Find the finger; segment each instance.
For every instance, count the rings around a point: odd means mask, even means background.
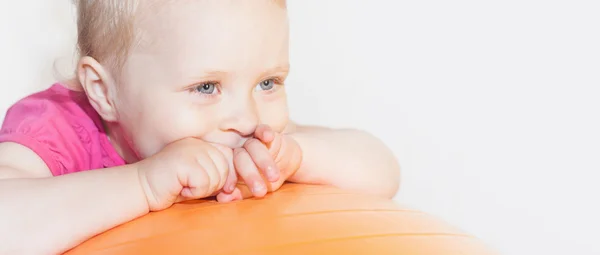
[[[214,190],[219,190],[224,187],[228,177],[232,171],[235,175],[235,170],[231,167],[232,163],[229,163],[228,156],[229,158],[233,157],[231,149],[221,145],[214,145],[213,143],[213,148],[217,149],[207,149],[208,154],[213,162],[218,175],[218,179],[211,179],[213,184]]]
[[[249,139],[244,145],[244,147],[249,154],[255,164],[267,178],[271,182],[276,182],[279,178],[279,171],[271,155],[266,146],[256,139]]]
[[[256,166],[252,159],[246,150],[242,148],[238,148],[234,150],[234,165],[236,170],[244,182],[249,186],[251,190],[253,195],[257,197],[263,197],[267,193],[267,189],[265,183]]]
[[[229,174],[227,179],[225,183],[226,192],[233,192],[238,181],[238,176],[234,166],[233,159],[233,151],[234,150],[230,149],[230,153],[228,156],[227,161],[229,165]]]
[[[178,200],[182,200],[183,201],[193,199],[194,197],[198,197],[193,193],[196,191],[192,191],[192,189],[188,187],[184,187],[186,188],[183,188],[180,194],[183,199],[179,199],[178,197]]]
[[[211,144],[214,146],[221,152],[223,153],[227,162],[228,168],[228,174],[225,180],[224,184],[223,189],[226,193],[230,193],[234,191],[236,183],[237,183],[237,176],[233,163],[233,153],[231,148],[218,144]]]
[[[228,173],[228,175],[223,188],[223,191],[229,194],[230,194],[235,190],[235,186],[238,181],[237,174],[234,167],[231,167]]]
[[[253,195],[250,189],[247,185],[239,185],[236,187],[236,191],[240,191],[239,192],[241,198],[239,199],[244,199],[251,198]],[[270,190],[270,189],[271,188],[267,189]]]
[[[276,162],[277,160],[282,148],[283,140],[283,135],[279,134],[280,133],[275,133],[273,140],[268,144],[267,143],[267,147],[271,155]]]
[[[192,199],[185,197],[181,195],[179,195],[174,202],[175,203],[176,203],[184,202]],[[182,192],[183,194],[183,189]]]
[[[251,198],[253,195],[249,187],[243,183],[241,183],[236,186],[236,191],[239,190],[241,197],[241,199],[244,199]],[[267,183],[267,188],[268,192],[273,192],[281,188],[285,181],[281,180],[274,183]]]
[[[268,144],[272,142],[275,137],[275,133],[271,128],[270,126],[262,124],[261,124],[256,128],[254,136],[262,142]]]
[[[186,197],[182,195],[179,195],[172,204],[179,203],[190,201],[203,199],[205,198],[192,198]],[[183,194],[183,189],[182,192]]]
[[[231,163],[231,165],[229,166],[232,166],[232,162],[231,162],[233,157],[233,150],[230,148],[220,144],[212,143],[210,144],[223,154],[229,163]]]
[[[240,189],[236,187],[232,193],[233,199],[233,201],[243,200],[244,198],[248,198],[252,197],[252,195],[249,191],[247,194],[248,195],[244,197]]]
[[[241,200],[243,200],[242,194],[241,192],[238,188],[234,188],[234,191],[230,193],[232,194],[223,193],[223,192],[217,195],[217,201],[221,203],[226,203]]]
[[[227,203],[233,201],[233,196],[234,195],[222,192],[216,196],[216,198],[217,202],[222,203]]]
[[[209,196],[213,192],[211,187],[219,175],[213,162],[207,155],[202,155],[197,158],[198,165],[190,169],[187,169],[187,173],[180,180],[180,182],[183,187],[181,191],[180,195],[189,198],[203,198]]]

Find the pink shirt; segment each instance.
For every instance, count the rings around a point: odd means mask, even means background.
[[[48,89],[31,95],[19,101],[8,110],[0,132],[0,142],[14,142],[27,147],[35,152],[47,165],[54,176],[63,175],[76,172],[125,165],[124,161],[118,154],[110,143],[102,125],[101,118],[89,103],[86,96],[83,92],[74,92],[59,84],[55,84]]]

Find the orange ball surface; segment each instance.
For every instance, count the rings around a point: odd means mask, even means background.
[[[455,255],[478,255],[495,254],[479,240],[427,214],[405,208],[392,201],[369,196],[355,194],[330,187],[292,184],[286,184],[280,190],[261,199],[251,199],[225,204],[205,200],[193,201],[177,204],[164,211],[152,213],[103,233],[85,242],[67,253],[71,255],[82,254],[202,254],[208,255],[225,254],[368,254]]]

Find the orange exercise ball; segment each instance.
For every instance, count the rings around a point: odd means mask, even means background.
[[[85,242],[67,253],[71,255],[82,254],[203,254],[207,255],[226,254],[364,254],[383,255],[387,254],[434,255],[482,255],[495,254],[479,240],[429,215],[402,207],[392,201],[369,196],[355,194],[330,187],[292,184],[286,184],[280,190],[261,199],[251,199],[225,204],[202,200],[177,204],[164,211],[152,213],[103,233]]]

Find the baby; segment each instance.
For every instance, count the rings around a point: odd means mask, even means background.
[[[75,79],[55,84],[49,88],[20,100],[7,112],[0,135],[0,254],[51,254],[63,252],[99,233],[153,211],[163,210],[180,201],[213,197],[221,203],[253,197],[261,197],[280,188],[286,182],[334,186],[344,189],[390,198],[396,193],[399,183],[399,167],[393,155],[379,140],[364,132],[295,125],[289,118],[284,84],[289,71],[287,10],[285,0],[207,0],[185,1],[147,0],[78,0],[78,44],[81,57],[77,65]]]

